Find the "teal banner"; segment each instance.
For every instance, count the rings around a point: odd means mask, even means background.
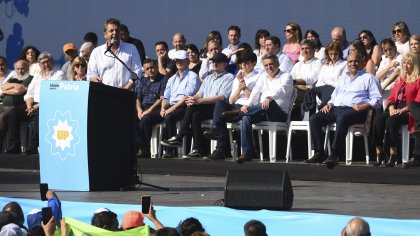
[[[82,191],[89,191],[88,155],[87,152],[87,117],[89,86],[89,82],[83,81],[42,81],[41,87],[40,100],[39,140],[40,148],[40,169],[41,183],[48,183],[51,189]]]

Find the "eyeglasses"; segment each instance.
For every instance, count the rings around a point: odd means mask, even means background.
[[[284,32],[284,33],[288,32],[286,33],[293,33],[296,31],[293,29],[285,29]]]
[[[362,35],[364,36],[360,36],[359,39],[362,40],[367,39],[369,37],[366,35]]]
[[[402,31],[401,29],[395,29],[397,30],[392,30],[393,35],[394,34],[403,32]]]
[[[82,67],[86,67],[86,64],[76,64],[75,67],[80,67],[78,68]]]

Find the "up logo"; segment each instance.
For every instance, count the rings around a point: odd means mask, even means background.
[[[77,133],[78,126],[78,122],[72,119],[70,111],[67,111],[63,113],[59,111],[56,111],[53,119],[48,120],[47,123],[48,131],[46,135],[46,141],[50,144],[51,154],[54,156],[58,156],[61,160],[65,160],[71,156],[75,156],[76,146],[80,141],[80,137]]]

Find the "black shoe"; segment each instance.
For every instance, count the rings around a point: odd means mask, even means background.
[[[21,152],[21,148],[19,147],[15,147],[8,149],[4,152],[7,154],[20,154]]]
[[[304,163],[321,163],[326,159],[325,154],[318,152],[317,152],[309,159],[304,161]]]
[[[174,158],[174,154],[173,156],[172,152],[165,152],[162,156],[161,158],[166,159],[170,159]]]
[[[218,139],[218,135],[219,133],[217,129],[215,128],[211,128],[208,130],[204,131],[203,135],[204,135],[205,138],[212,140],[216,140]]]
[[[242,155],[236,159],[236,162],[240,164],[241,164],[247,161],[252,161],[252,156],[246,155],[244,154]]]
[[[394,167],[396,164],[398,157],[398,156],[394,154],[393,153],[390,157],[389,161],[384,165],[387,167]]]
[[[238,110],[235,110],[231,111],[226,111],[222,113],[222,117],[228,122],[230,122],[238,120],[240,117],[240,111]]]
[[[169,139],[161,141],[161,144],[164,146],[171,147],[175,147],[182,146],[182,141],[180,140],[175,136]]]
[[[151,155],[150,150],[144,150],[140,149],[136,155],[138,158],[151,158]]]
[[[335,166],[339,164],[339,156],[335,155],[336,154],[332,154],[325,160],[325,164],[327,165],[327,168],[331,169],[335,167]]]
[[[403,162],[403,166],[404,168],[419,167],[420,165],[420,157],[415,157],[411,159],[408,162],[404,163]]]
[[[191,151],[187,156],[190,158],[198,158],[203,157],[199,151],[198,149],[195,149]]]
[[[207,158],[211,160],[224,160],[225,158],[224,152],[223,151],[215,150],[216,151],[212,151],[214,152],[207,157]]]
[[[38,148],[28,148],[25,150],[25,154],[27,155],[40,154],[38,152]]]
[[[375,163],[372,165],[376,167],[381,166],[386,164],[386,156],[382,153],[381,153],[377,155],[377,159]]]

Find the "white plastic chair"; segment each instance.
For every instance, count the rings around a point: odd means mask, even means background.
[[[290,118],[294,102],[297,96],[297,91],[294,87],[292,97],[288,113],[288,117],[286,122],[279,122],[263,121],[252,125],[253,129],[258,130],[259,141],[260,149],[260,157],[261,161],[263,158],[263,154],[262,135],[263,130],[267,130],[269,135],[269,154],[270,162],[276,162],[277,140],[277,132],[279,131],[285,133],[289,130]]]
[[[404,163],[408,162],[409,158],[409,150],[410,138],[410,134],[408,129],[408,125],[402,125],[401,128],[401,137],[402,143],[401,148],[402,162]]]
[[[163,131],[166,126],[164,122],[163,122],[154,126],[152,133],[151,144],[151,157],[154,158],[158,157],[159,159],[162,155],[162,152],[161,143],[163,136]],[[184,136],[182,145],[183,146],[178,148],[178,155],[184,156],[186,151],[186,137]],[[177,128],[177,132],[179,131],[180,123],[182,122],[178,121],[176,124]]]
[[[308,159],[312,158],[313,152],[311,146],[311,136],[309,122],[309,112],[305,112],[305,115],[302,121],[290,121],[290,122],[287,139],[286,161],[286,163],[292,160],[292,151],[291,140],[293,131],[298,130],[306,131],[307,133],[307,137],[308,147],[307,145],[308,151]]]
[[[349,127],[348,132],[346,136],[346,165],[351,165],[352,161],[353,151],[353,144],[354,136],[363,136],[364,138],[366,164],[369,164],[369,158],[368,137],[371,123],[372,115],[372,110],[369,110],[367,118],[364,124],[356,124]],[[327,126],[326,125],[325,131],[326,129],[324,146],[328,146],[328,153],[331,153],[331,147],[329,141],[329,131],[335,131],[336,127],[336,123],[334,123]]]

